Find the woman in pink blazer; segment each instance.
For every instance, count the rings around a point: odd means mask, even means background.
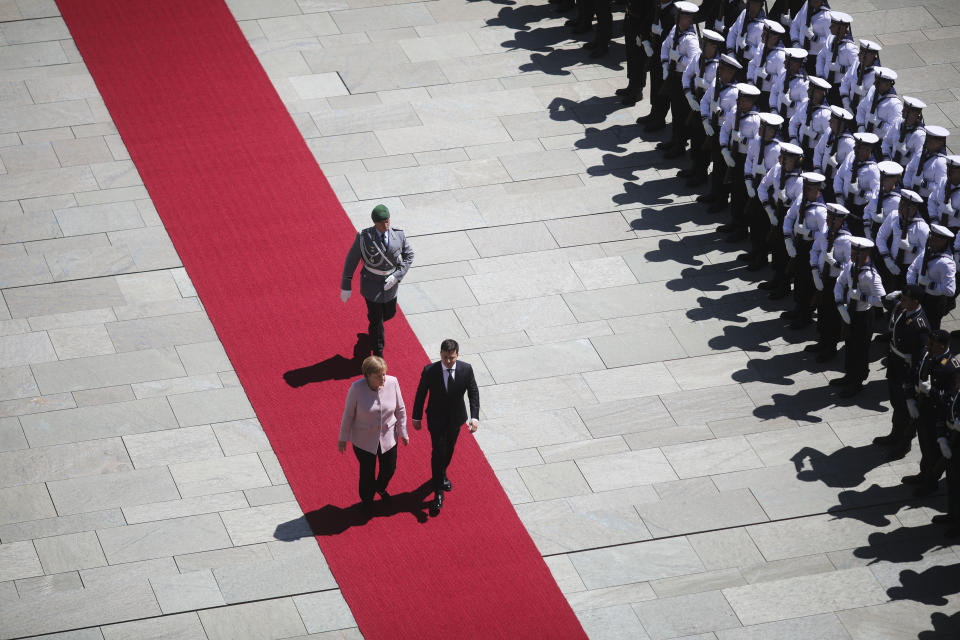
[[[377,356],[369,356],[362,363],[363,378],[354,382],[349,389],[341,422],[338,446],[339,453],[344,453],[348,441],[352,442],[354,451],[359,463],[359,492],[364,510],[368,512],[372,509],[375,493],[379,494],[383,502],[389,503],[391,498],[386,489],[396,469],[398,436],[405,446],[409,444],[406,422],[406,412],[397,378],[386,375],[387,367],[384,360]],[[375,474],[378,459],[380,464],[379,475]]]

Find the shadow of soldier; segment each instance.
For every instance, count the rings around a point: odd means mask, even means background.
[[[892,600],[902,600],[907,599],[929,605],[940,606],[948,604],[947,596],[960,593],[960,563],[950,565],[933,566],[923,571],[905,570],[900,573],[901,586],[892,587],[886,591],[888,595]]]
[[[274,534],[275,539],[283,541],[295,541],[306,537],[317,536],[321,537],[338,535],[355,526],[362,526],[374,518],[389,517],[405,513],[411,514],[418,522],[423,523],[428,521],[427,511],[429,507],[428,497],[432,491],[428,480],[413,490],[392,495],[391,503],[387,505],[378,500],[374,504],[374,509],[369,513],[365,512],[359,502],[348,507],[340,507],[330,504],[307,513],[299,518],[279,524],[276,528]]]
[[[288,385],[294,388],[302,387],[308,384],[330,380],[350,379],[361,375],[361,366],[364,359],[370,355],[369,337],[364,333],[358,333],[352,356],[348,358],[339,354],[333,356],[315,364],[285,372],[282,376]]]
[[[931,615],[931,623],[934,629],[922,631],[918,636],[917,640],[944,640],[960,638],[960,611],[951,615],[940,612],[936,612]]]

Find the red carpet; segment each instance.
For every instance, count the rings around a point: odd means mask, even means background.
[[[411,430],[412,445],[400,451],[399,468],[390,490],[397,495],[393,514],[383,513],[366,524],[357,518],[356,460],[351,454],[337,455],[336,443],[345,390],[360,368],[351,353],[358,333],[366,330],[365,309],[359,294],[342,306],[337,289],[343,260],[355,231],[228,9],[221,0],[58,0],[61,11],[254,407],[364,635],[371,638],[583,638],[581,628],[471,435],[462,435],[450,476],[455,485],[440,517],[425,519],[427,494],[420,488],[429,475],[429,435]],[[411,409],[419,371],[428,360],[405,319],[400,315],[387,325],[389,373],[398,376]],[[296,527],[280,527],[279,537]]]

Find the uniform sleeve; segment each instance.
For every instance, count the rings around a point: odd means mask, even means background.
[[[696,75],[695,71],[698,69],[699,61],[699,55],[697,54],[690,59],[684,69],[681,79],[681,85],[684,91],[693,91],[694,87],[693,84],[694,80],[693,80]]]
[[[792,238],[794,234],[794,229],[796,222],[800,200],[800,198],[796,198],[789,208],[784,218],[782,229],[784,237]]]
[[[939,295],[953,297],[956,291],[956,265],[952,259],[943,260],[945,270],[942,279],[934,284],[933,290]]]
[[[732,125],[735,118],[728,113],[723,120],[719,135],[719,141],[721,146],[728,146],[732,129]]]
[[[361,259],[361,251],[360,249],[361,237],[360,233],[357,233],[353,243],[346,256],[341,283],[341,289],[348,291],[352,290],[352,277]]]
[[[918,277],[919,271],[920,273],[923,257],[923,253],[916,256],[907,269],[906,280],[907,284],[917,284]]]
[[[861,128],[865,125],[870,106],[872,102],[872,98],[874,90],[872,86],[863,97],[857,107],[855,118],[857,123]]]
[[[879,170],[876,164],[871,164],[869,170],[866,181],[862,180],[858,181],[862,197],[868,199],[872,199],[878,196],[880,185],[880,179]]]
[[[740,31],[742,27],[745,11],[742,11],[734,23],[729,29],[726,40],[726,51],[736,51],[736,42],[739,37]]]
[[[817,232],[809,253],[809,262],[812,267],[818,268],[820,263],[820,257],[826,246],[826,235],[821,232]]]
[[[885,257],[889,255],[888,246],[890,236],[892,232],[892,222],[896,215],[892,215],[885,217],[876,235],[876,247],[881,256]]]
[[[753,174],[753,168],[759,158],[760,144],[758,139],[751,139],[748,144],[746,156],[744,163],[744,178],[747,179],[751,178]]]
[[[799,128],[804,123],[805,117],[805,109],[809,108],[809,103],[806,101],[798,106],[796,110],[789,120],[788,125],[788,133],[790,141],[796,144],[799,142]]]
[[[848,263],[842,268],[840,276],[837,279],[834,288],[834,299],[836,303],[843,303],[845,291],[849,278],[850,268]]]
[[[338,438],[339,442],[350,442],[351,436],[356,414],[356,393],[355,388],[352,384],[349,389],[345,403],[344,411],[342,415],[340,429]]]
[[[932,190],[927,202],[930,222],[944,224],[940,221],[941,213],[941,204],[945,197],[946,178],[938,182],[937,186]]]
[[[847,172],[850,168],[846,159],[840,164],[839,164],[834,176],[833,187],[836,198],[841,199],[842,200],[846,194],[846,190],[844,185],[845,181],[844,177],[846,170]]]
[[[870,289],[865,297],[866,302],[875,307],[882,307],[882,300],[885,295],[885,291],[879,274],[876,270],[871,270],[871,284]]]
[[[899,141],[899,128],[902,124],[902,119],[893,126],[888,129],[881,142],[881,154],[884,159],[892,159],[895,154]]]
[[[818,138],[813,154],[813,162],[814,166],[820,173],[824,173],[827,167],[827,159],[825,156],[828,145],[829,135],[825,135]]]
[[[411,266],[414,259],[414,254],[408,238],[404,235],[401,253],[401,263],[398,268],[394,273],[398,281],[402,279],[406,274]]]
[[[709,118],[712,116],[711,111],[711,105],[714,94],[714,84],[712,83],[708,85],[708,86],[700,102],[700,112],[701,118]]]
[[[826,79],[828,79],[829,63],[832,56],[831,46],[832,42],[835,37],[831,34],[827,39],[823,47],[817,55],[816,62],[816,76]]]
[[[765,205],[770,202],[770,194],[772,190],[775,178],[774,175],[776,172],[776,167],[771,167],[762,178],[759,186],[757,192],[760,202]]]
[[[408,438],[407,423],[407,415],[400,387],[398,380],[394,384],[396,394],[394,415],[396,419],[397,430],[401,438]]]

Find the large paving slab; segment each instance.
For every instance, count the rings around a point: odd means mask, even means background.
[[[418,257],[400,291],[400,304],[428,354],[447,336],[459,340],[481,383],[482,426],[476,438],[590,638],[749,640],[948,637],[960,636],[956,587],[960,558],[928,520],[945,505],[941,494],[917,503],[899,485],[900,476],[916,471],[917,455],[890,464],[871,450],[870,439],[888,428],[881,366],[873,363],[868,393],[855,403],[841,402],[825,386],[831,371],[809,360],[778,318],[782,307],[757,297],[734,259],[737,247],[716,242],[715,218],[704,213],[674,176],[678,165],[662,161],[633,122],[649,102],[622,109],[612,93],[624,83],[622,32],[607,58],[591,64],[548,3],[228,0],[228,5],[355,225],[365,225],[371,206],[384,201],[410,236]],[[63,632],[70,638],[360,638],[356,623],[309,531],[296,542],[276,540],[276,526],[302,516],[249,402],[54,3],[48,0],[0,1],[0,546],[0,638]],[[897,89],[925,100],[927,123],[960,127],[960,11],[951,0],[837,0],[836,7],[853,14],[856,33],[884,44],[883,60],[901,74]]]

